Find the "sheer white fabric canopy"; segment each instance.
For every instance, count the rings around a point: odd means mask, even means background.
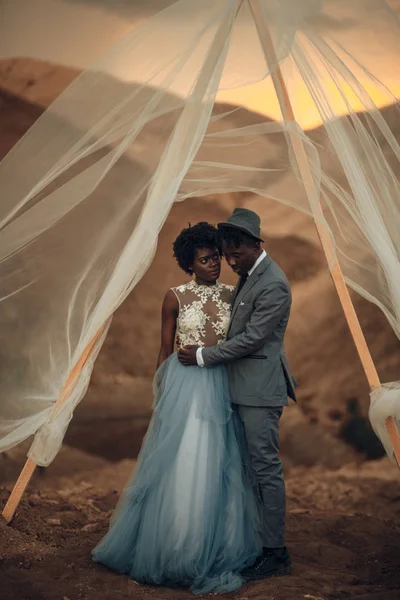
[[[395,14],[380,0],[179,0],[131,32],[82,73],[49,108],[0,164],[0,284],[0,452],[37,433],[29,455],[37,464],[47,466],[58,452],[73,410],[85,393],[93,364],[113,313],[141,278],[152,260],[159,232],[174,201],[201,195],[249,190],[275,199],[314,216],[328,229],[347,284],[380,307],[400,338],[400,199],[399,170],[400,148],[391,126],[397,118],[397,102],[384,62],[400,56],[400,28]],[[324,133],[316,143],[286,114],[279,123],[257,115],[249,126],[232,126],[241,109],[227,115],[214,103],[218,91],[242,87],[275,76],[278,65],[297,117],[310,106],[319,113]],[[393,452],[383,424],[389,414],[400,419],[400,401],[397,383],[374,391],[371,419],[390,456]],[[71,380],[61,410],[54,411],[54,405],[75,366],[91,341],[89,358],[77,378]],[[293,154],[293,139],[301,140],[312,179],[306,183]],[[289,174],[293,182],[291,198],[270,189],[283,173]],[[373,39],[377,52],[367,54],[356,41],[370,31],[369,24],[374,22]],[[273,161],[266,161],[261,153],[266,144],[278,148]],[[109,75],[129,70],[132,85]],[[288,138],[287,152],[276,141]],[[375,98],[392,109],[379,110]]]

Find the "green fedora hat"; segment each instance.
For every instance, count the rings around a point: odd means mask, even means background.
[[[241,208],[235,208],[232,214],[227,221],[218,223],[218,228],[228,227],[237,229],[242,231],[259,241],[264,242],[264,241],[260,236],[261,230],[260,226],[261,222],[259,215],[249,209]]]

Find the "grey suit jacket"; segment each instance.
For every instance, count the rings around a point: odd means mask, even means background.
[[[268,255],[250,275],[234,301],[231,318],[226,340],[215,346],[203,348],[202,355],[206,368],[226,362],[228,371],[231,399],[233,403],[250,406],[283,406],[288,404],[288,397],[296,400],[294,388],[296,383],[291,374],[283,346],[284,336],[289,318],[291,305],[291,293],[289,283],[284,273]]]

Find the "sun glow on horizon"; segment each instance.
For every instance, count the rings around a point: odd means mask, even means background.
[[[217,102],[228,103],[243,107],[253,112],[258,113],[277,121],[282,121],[282,116],[276,93],[271,78],[256,84],[233,90],[220,91],[217,96]],[[298,81],[290,87],[290,96],[293,100],[293,104],[296,120],[303,129],[314,129],[323,123],[321,116],[306,87],[304,82]],[[349,110],[346,104],[354,111],[359,112],[365,111],[367,100],[361,101],[348,86],[342,86],[345,93],[345,99],[341,97],[337,90],[331,82],[325,82],[324,87],[332,107],[335,117],[340,117],[348,114]],[[395,81],[390,87],[390,91],[370,81],[363,81],[363,87],[373,105],[369,109],[385,107],[395,103],[400,96],[400,81]]]

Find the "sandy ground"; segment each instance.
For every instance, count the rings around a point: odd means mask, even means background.
[[[384,460],[366,463],[360,467],[351,464],[333,472],[319,467],[290,467],[286,473],[288,498],[287,541],[294,563],[294,573],[287,577],[248,584],[235,593],[223,596],[237,600],[340,600],[356,598],[360,600],[394,600],[399,597],[400,581],[400,478],[398,468]],[[124,576],[120,576],[91,561],[90,552],[107,528],[110,512],[115,505],[120,488],[133,466],[131,460],[83,472],[75,478],[46,478],[39,489],[36,484],[24,497],[21,507],[11,526],[0,523],[1,600],[116,600],[130,598],[139,600],[145,598],[176,600],[194,597],[190,592],[142,586]],[[7,498],[9,486],[3,486],[0,495],[1,503]]]

